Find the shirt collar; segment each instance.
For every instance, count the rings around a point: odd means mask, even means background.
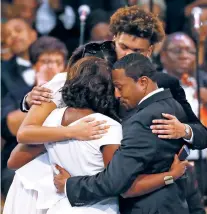
[[[159,88],[155,90],[156,91],[151,92],[143,98],[142,99],[139,103],[138,105],[142,103],[140,102],[142,102],[153,95],[162,91],[164,91],[164,88]]]
[[[31,65],[30,61],[28,60],[26,60],[20,57],[17,57],[16,60],[17,64],[20,65],[27,67],[30,67]]]

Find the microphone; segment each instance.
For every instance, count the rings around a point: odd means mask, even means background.
[[[200,17],[202,13],[202,9],[199,7],[194,7],[191,12],[191,13],[193,17],[193,26],[194,30],[198,31],[200,29],[201,23]]]
[[[81,5],[78,10],[80,21],[80,34],[79,45],[82,45],[84,42],[85,26],[85,22],[87,18],[87,17],[90,13],[90,7],[87,5]]]
[[[90,11],[91,11],[89,6],[87,5],[81,5],[78,9],[79,17],[80,15],[80,20],[81,22],[85,22],[87,17],[90,13]]]

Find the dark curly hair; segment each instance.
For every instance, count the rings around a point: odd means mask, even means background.
[[[95,112],[98,112],[106,115],[118,121],[119,121],[119,117],[117,116],[118,106],[117,100],[115,99],[114,92],[114,87],[112,82],[111,73],[111,68],[105,60],[96,57],[91,56],[85,57],[81,59],[71,68],[71,72],[73,72],[73,77],[67,80],[62,90],[62,96],[63,100],[67,106],[75,108],[87,108],[91,109]]]
[[[119,60],[114,64],[113,69],[124,69],[125,71],[126,76],[127,76],[135,80],[136,81],[142,76],[146,76],[155,82],[154,76],[157,74],[156,70],[153,64],[148,57],[145,57],[144,55],[137,53],[132,53],[125,56]]]
[[[110,22],[110,28],[111,32],[115,35],[117,35],[121,33],[124,33],[138,37],[144,38],[149,40],[151,44],[152,45],[159,42],[163,40],[165,36],[165,33],[162,22],[155,15],[140,8],[136,5],[134,6],[121,8],[116,11],[111,17]]]

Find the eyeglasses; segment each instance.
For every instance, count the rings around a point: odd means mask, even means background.
[[[56,64],[58,66],[62,65],[63,63],[64,65],[64,61],[60,60],[62,61],[58,60],[51,60],[45,59],[41,59],[37,61],[39,62],[46,65],[52,64]]]
[[[171,49],[166,49],[166,51],[170,52],[176,55],[179,55],[183,53],[184,50],[187,54],[193,55],[196,55],[196,50],[190,49],[177,48],[173,48]]]

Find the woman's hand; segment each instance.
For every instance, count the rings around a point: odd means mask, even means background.
[[[95,119],[93,118],[86,118],[88,119],[84,119],[72,126],[69,127],[73,129],[73,137],[78,140],[93,140],[102,138],[105,133],[107,133],[108,130],[110,126],[105,123],[108,122],[103,120],[101,121],[95,121]]]
[[[33,104],[37,105],[41,105],[42,102],[51,102],[52,95],[52,91],[50,89],[39,86],[37,86],[33,88],[32,91],[29,92],[26,97],[26,103],[30,109]]]
[[[152,121],[153,123],[154,124],[149,127],[153,130],[151,131],[155,134],[158,134],[158,137],[164,139],[175,139],[184,138],[186,134],[185,129],[185,124],[181,123],[175,116],[168,114],[164,114],[163,112],[162,116],[167,119],[157,119]],[[189,136],[189,140],[191,137],[192,136]]]
[[[175,155],[174,158],[174,160],[171,166],[170,171],[171,172],[174,179],[175,180],[181,177],[185,172],[188,166],[189,167],[191,166],[189,162],[187,160],[183,161],[180,161],[177,155]]]

